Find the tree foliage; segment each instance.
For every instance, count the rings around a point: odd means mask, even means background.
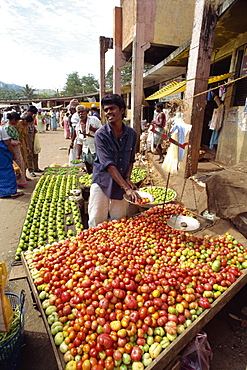
[[[36,89],[34,89],[27,84],[26,83],[25,87],[23,87],[20,91],[21,96],[28,99],[32,99],[36,97],[35,90]]]
[[[121,84],[123,84],[130,83],[132,78],[132,63],[130,62],[126,62],[126,63],[121,69]],[[106,89],[110,90],[111,89],[113,88],[113,65],[108,71],[106,74]],[[153,67],[153,65],[150,65],[144,64],[144,68],[143,70],[144,74],[145,72]]]
[[[105,78],[105,82],[106,90],[109,90],[113,88],[113,66],[111,66],[111,67],[106,74]]]
[[[20,93],[19,92],[12,89],[1,89],[0,92],[0,98],[3,99],[13,99],[18,98],[20,97]]]
[[[67,74],[67,79],[64,90],[63,89],[62,95],[72,96],[74,95],[92,93],[97,92],[99,88],[99,84],[98,80],[96,80],[93,74],[89,74],[86,76],[82,76],[80,79],[78,72],[74,72],[68,75]]]

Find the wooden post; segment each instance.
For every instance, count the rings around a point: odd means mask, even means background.
[[[143,76],[144,58],[144,54],[145,50],[150,47],[150,44],[144,41],[145,37],[145,13],[142,1],[138,0],[136,2],[136,15],[135,33],[133,38],[132,57],[132,79],[131,86],[132,84],[131,93],[131,126],[134,128],[138,135],[137,150],[139,150],[140,141],[141,125],[141,113],[143,94]]]
[[[114,34],[113,32],[114,38],[114,56],[113,77],[113,93],[121,95],[121,68],[126,62],[124,55],[122,51],[122,8],[120,7],[115,7],[114,10]]]
[[[99,40],[100,44],[100,102],[105,93],[105,54],[108,50],[109,48],[112,49],[113,47],[113,39],[111,38],[105,38],[107,37],[100,36]],[[101,111],[102,122],[104,122],[104,114],[102,114],[103,112]]]
[[[203,125],[204,113],[206,102],[206,94],[195,96],[197,94],[207,90],[210,71],[211,59],[214,42],[215,29],[217,20],[216,11],[217,10],[212,1],[208,0],[196,0],[193,30],[188,63],[188,67],[185,98],[188,108],[184,115],[185,122],[192,125],[192,128],[190,136],[191,149],[189,152],[187,159],[185,173],[185,177],[188,177],[197,172],[200,145]]]

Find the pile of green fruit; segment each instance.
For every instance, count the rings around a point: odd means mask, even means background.
[[[151,187],[144,187],[139,190],[146,192],[150,194],[154,197],[154,201],[151,203],[158,204],[162,204],[162,203],[174,200],[176,196],[176,192],[175,191],[171,189],[167,189],[167,193],[165,187],[153,186]],[[166,195],[166,199],[165,197]]]
[[[137,167],[134,167],[132,170],[131,176],[130,178],[131,182],[136,183],[140,182],[140,181],[144,180],[147,175],[147,171],[148,170]]]
[[[26,249],[30,250],[56,241],[60,241],[72,236],[82,230],[83,228],[78,207],[75,200],[70,195],[70,190],[78,188],[78,176],[69,174],[67,175],[52,175],[42,176],[34,189],[22,230],[18,247],[16,252],[15,259],[19,261],[21,252]],[[72,225],[74,225],[74,230],[67,228]]]
[[[134,167],[131,174],[130,181],[134,183],[137,183],[141,181],[145,178],[147,174],[147,170],[138,167]],[[83,174],[79,179],[79,181],[82,185],[90,187],[92,183],[92,174]]]
[[[83,185],[89,187],[91,186],[92,182],[92,174],[89,174],[87,173],[83,175],[79,178],[79,182]]]

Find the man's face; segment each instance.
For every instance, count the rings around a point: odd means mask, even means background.
[[[103,110],[104,110],[107,121],[111,124],[113,124],[120,121],[122,122],[122,116],[124,112],[124,108],[122,108],[120,109],[117,105],[113,104],[107,104],[109,105],[104,105]]]
[[[87,116],[87,110],[83,109],[80,109],[78,112],[79,118],[82,120],[86,118]]]

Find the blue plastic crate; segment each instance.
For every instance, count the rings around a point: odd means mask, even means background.
[[[11,293],[5,293],[8,297],[14,310],[20,304],[21,316],[21,320],[19,329],[16,332],[4,345],[0,347],[0,370],[12,370],[17,369],[20,363],[21,357],[21,348],[23,343],[24,329],[24,308],[25,292],[21,291],[20,297],[15,294]]]

